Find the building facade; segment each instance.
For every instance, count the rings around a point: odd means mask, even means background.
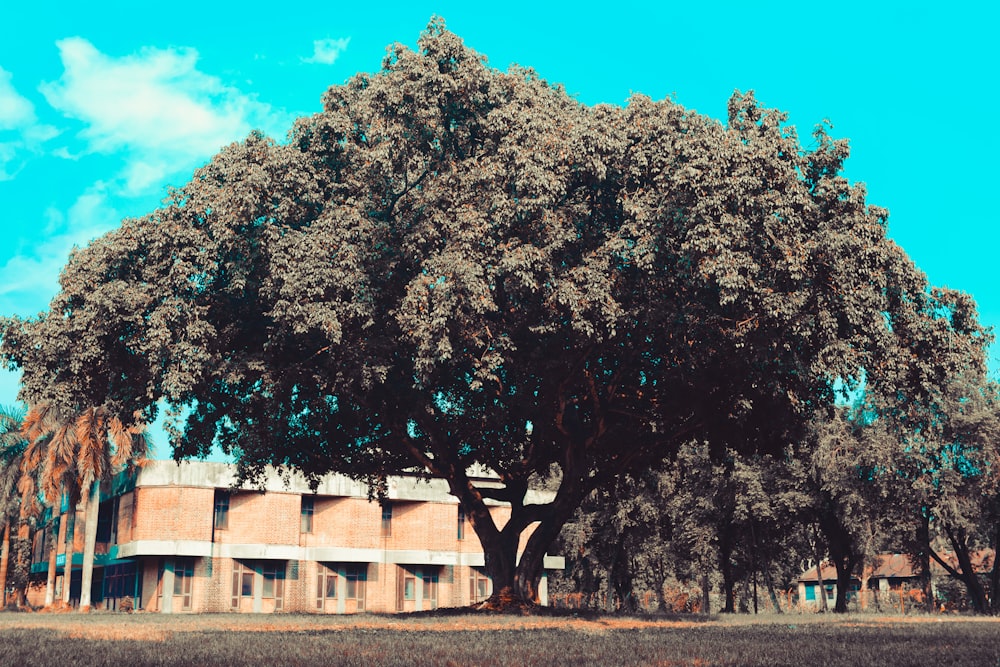
[[[225,463],[154,461],[130,479],[119,479],[103,493],[98,522],[98,541],[91,594],[94,608],[133,608],[167,613],[232,611],[262,613],[282,611],[325,613],[404,612],[473,604],[492,593],[479,540],[443,481],[400,476],[389,480],[387,502],[370,502],[366,485],[339,475],[326,476],[314,493],[302,478],[268,475],[261,488],[234,488],[235,468]],[[36,537],[33,571],[42,581],[31,588],[31,602],[39,605],[44,598],[50,540],[57,538],[55,596],[59,600],[68,583],[71,601],[78,601],[83,547],[83,514],[51,520]],[[498,504],[490,508],[500,526],[509,517],[509,507]],[[64,576],[68,530],[73,552],[70,580]],[[545,569],[563,568],[563,558],[546,556]],[[540,582],[541,602],[546,605],[546,574]]]

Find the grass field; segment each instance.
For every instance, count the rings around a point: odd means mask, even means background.
[[[789,616],[657,618],[447,615],[364,616],[257,615],[57,614],[0,612],[0,665],[113,665],[117,667],[136,665],[370,666],[653,665],[662,667],[755,666],[927,666],[1000,667],[1000,620],[968,617]]]

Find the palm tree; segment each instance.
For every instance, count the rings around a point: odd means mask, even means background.
[[[70,585],[73,555],[73,529],[79,495],[75,459],[77,446],[73,421],[67,413],[57,410],[49,404],[40,404],[31,408],[25,417],[22,431],[33,447],[38,449],[41,457],[31,456],[31,464],[38,468],[35,472],[41,483],[43,495],[55,511],[60,524],[63,520],[62,513],[64,496],[67,501],[69,511],[66,520],[63,576],[64,580],[61,602],[68,607],[70,601]],[[54,589],[59,538],[57,533],[50,546],[49,563],[45,602],[47,607],[54,602]]]
[[[103,407],[87,408],[77,416],[75,427],[79,450],[77,460],[80,488],[89,490],[89,497],[86,504],[85,541],[81,579],[81,594],[80,611],[88,611],[91,603],[90,596],[96,542],[101,480],[110,479],[111,473],[144,462],[149,447],[144,424],[135,416],[136,421],[128,427],[116,416],[110,416]]]
[[[5,606],[10,560],[12,526],[16,523],[28,526],[22,519],[21,489],[22,463],[28,444],[22,434],[24,411],[17,408],[0,407],[0,523],[3,527],[2,549],[0,547],[0,606]],[[18,530],[19,537],[23,537],[23,530]],[[18,579],[22,579],[22,574],[19,570]],[[19,567],[23,567],[24,563],[18,562]],[[19,547],[18,556],[23,551]]]
[[[128,426],[102,406],[92,407],[76,412],[66,411],[46,403],[32,406],[25,429],[31,443],[44,449],[45,456],[32,458],[32,464],[40,467],[39,476],[43,493],[49,503],[59,502],[64,492],[72,498],[83,496],[85,519],[85,535],[81,582],[80,611],[89,611],[91,604],[91,587],[96,544],[101,482],[109,480],[114,472],[142,464],[149,448],[144,426],[134,414],[134,424]],[[72,547],[67,539],[64,601],[67,597],[72,554]]]

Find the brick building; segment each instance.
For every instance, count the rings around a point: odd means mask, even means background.
[[[387,503],[369,502],[366,485],[339,475],[326,476],[314,494],[302,478],[269,475],[261,490],[246,488],[234,490],[234,468],[226,463],[153,461],[131,479],[120,478],[102,495],[92,592],[93,606],[118,610],[129,597],[135,608],[164,612],[262,612],[285,611],[331,613],[418,611],[443,606],[463,606],[485,599],[492,591],[479,541],[443,481],[404,477],[390,478]],[[69,598],[79,600],[83,539],[83,514],[77,511],[75,520],[51,520],[36,534],[33,572],[43,580],[31,588],[30,601],[39,605],[44,597],[49,539],[58,534],[56,599],[62,596],[66,530],[73,530],[74,553]],[[491,509],[501,525],[509,514],[509,508],[498,504]],[[563,558],[546,556],[545,569],[562,569]],[[543,605],[547,602],[545,574],[539,586]]]

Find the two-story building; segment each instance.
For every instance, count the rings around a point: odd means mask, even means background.
[[[130,479],[120,478],[102,493],[92,591],[93,605],[98,608],[120,609],[127,599],[137,609],[164,612],[265,612],[284,611],[332,613],[420,611],[443,606],[463,606],[483,600],[492,592],[480,544],[456,500],[448,494],[445,481],[406,477],[390,478],[386,503],[370,502],[366,485],[338,474],[325,477],[314,493],[302,477],[269,474],[261,488],[234,488],[235,468],[227,463],[153,461]],[[58,535],[56,600],[63,594],[66,531],[73,522],[64,519],[49,522],[36,538],[33,572],[43,580],[31,588],[30,601],[39,605],[44,598],[49,540]],[[69,599],[79,601],[83,540],[83,513],[76,512]],[[509,517],[510,508],[498,503],[490,509],[500,525]],[[562,569],[563,558],[546,556],[545,569]],[[545,574],[540,582],[541,602],[547,603]]]

